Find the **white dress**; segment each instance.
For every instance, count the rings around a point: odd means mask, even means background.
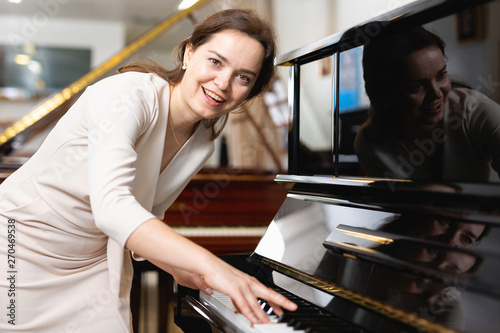
[[[192,177],[204,164],[213,151],[213,143],[209,138],[210,130],[201,125],[165,169],[161,172],[161,163],[169,109],[169,86],[166,81],[152,74],[128,72],[107,78],[90,87],[61,119],[34,156],[0,186],[0,304],[0,332],[48,332],[52,333],[81,332],[131,332],[131,319],[129,305],[130,286],[133,273],[130,253],[123,248],[126,240],[140,224],[154,217],[160,218]]]

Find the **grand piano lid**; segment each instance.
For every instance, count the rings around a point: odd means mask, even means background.
[[[387,207],[369,199],[365,192],[363,205],[354,201],[344,200],[306,193],[296,193],[292,190],[254,252],[250,260],[272,269],[273,283],[327,310],[338,313],[370,331],[378,324],[385,329],[376,331],[397,331],[396,322],[412,327],[415,331],[434,332],[459,331],[487,331],[494,327],[500,327],[500,318],[497,314],[500,304],[500,221],[498,214],[471,214],[464,220],[462,212],[452,217],[450,207],[445,215],[409,209],[412,204]],[[314,179],[308,179],[307,184],[315,183]],[[295,177],[294,181],[299,182],[304,179]],[[426,192],[422,191],[419,195],[426,197]]]

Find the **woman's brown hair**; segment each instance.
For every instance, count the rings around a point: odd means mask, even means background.
[[[150,73],[154,73],[164,79],[173,85],[180,83],[184,75],[184,71],[181,67],[187,45],[191,45],[195,50],[200,46],[208,42],[213,35],[219,32],[230,29],[239,31],[260,42],[264,49],[265,53],[261,70],[259,75],[246,100],[248,100],[260,94],[270,83],[275,73],[274,59],[276,55],[276,48],[274,31],[271,25],[263,20],[254,12],[250,10],[234,9],[230,9],[215,13],[202,22],[194,27],[192,33],[183,41],[177,47],[177,65],[173,70],[168,70],[150,60],[143,62],[133,62],[118,69],[120,73],[131,71]],[[204,125],[208,128],[212,128],[212,132],[211,139],[213,140],[219,136],[226,124],[228,115],[226,115],[213,119],[204,119]]]

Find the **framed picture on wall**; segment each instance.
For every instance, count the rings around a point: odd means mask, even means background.
[[[484,16],[482,12],[480,7],[475,7],[463,11],[456,14],[457,20],[457,34],[458,42],[463,43],[472,42],[480,40],[484,37],[484,30],[483,26],[484,22]]]

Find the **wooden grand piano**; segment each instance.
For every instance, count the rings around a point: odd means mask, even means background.
[[[360,91],[352,91],[352,78],[359,73],[359,49],[377,26],[367,23],[343,33],[334,35],[277,58],[278,65],[290,66],[290,107],[293,115],[289,140],[289,173],[277,176],[275,181],[287,189],[287,198],[269,225],[265,234],[251,254],[228,255],[222,258],[299,303],[298,311],[276,318],[268,304],[261,302],[273,323],[252,326],[242,315],[236,312],[229,299],[217,293],[211,296],[180,287],[175,323],[186,332],[414,332],[499,332],[500,326],[500,182],[440,181],[425,179],[370,178],[364,176],[352,148],[353,133],[366,118],[367,105],[362,96],[355,105],[342,103]],[[423,25],[441,34],[452,51],[448,54],[450,77],[453,70],[470,69],[472,63],[493,63],[487,54],[494,52],[493,62],[498,64],[499,30],[499,1],[458,1],[431,0],[417,2],[373,19],[395,30],[410,26]],[[302,98],[312,90],[330,93],[326,107],[328,118],[317,121],[327,127],[328,142],[315,145],[304,129],[313,109]],[[477,15],[484,22],[490,23],[485,39],[453,42],[458,20],[465,13]],[[493,66],[480,73],[471,74],[474,79],[490,74],[498,79],[498,67]],[[325,61],[330,62],[332,70],[328,77],[317,76]],[[193,324],[195,318],[202,318],[205,330]],[[314,86],[311,76],[327,87]],[[482,50],[479,54],[467,53],[475,48]],[[461,245],[450,240],[457,236]],[[471,80],[472,87],[481,88]]]

